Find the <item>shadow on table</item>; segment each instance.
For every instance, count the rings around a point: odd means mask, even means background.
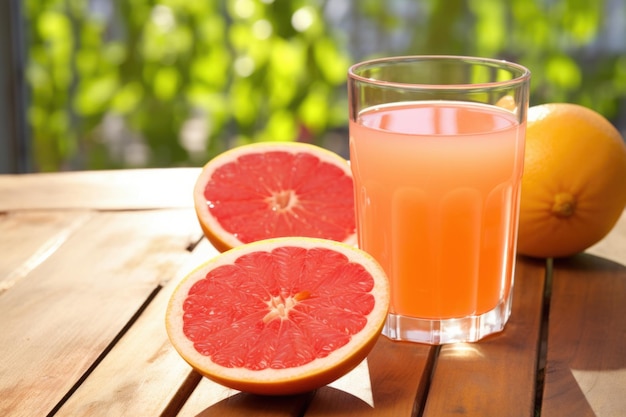
[[[245,393],[238,393],[207,408],[196,416],[203,417],[228,415],[271,416],[302,416],[307,411],[316,412],[308,409],[314,396],[321,395],[325,398],[332,398],[332,404],[325,405],[322,416],[328,412],[346,414],[346,412],[360,415],[372,409],[367,403],[353,395],[341,390],[326,386],[318,390],[302,394],[289,396],[267,396]]]

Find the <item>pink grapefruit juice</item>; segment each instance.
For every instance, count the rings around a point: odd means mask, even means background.
[[[509,297],[512,283],[520,187],[523,164],[525,124],[520,125],[510,112],[495,106],[457,102],[435,101],[383,105],[362,111],[356,122],[350,121],[351,164],[355,182],[355,194],[359,227],[359,245],[379,261],[389,277],[392,289],[391,314],[413,317],[439,319],[464,317],[489,312]]]

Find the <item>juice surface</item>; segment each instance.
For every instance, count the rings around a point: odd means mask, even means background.
[[[350,158],[355,181],[355,192],[359,230],[359,245],[379,261],[388,274],[392,288],[391,313],[422,318],[451,318],[482,314],[492,309],[509,294],[513,269],[520,187],[523,163],[525,125],[519,125],[511,113],[495,106],[439,101],[387,105],[363,111],[356,122],[350,121]]]

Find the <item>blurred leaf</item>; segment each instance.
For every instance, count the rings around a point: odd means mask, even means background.
[[[239,123],[244,127],[250,127],[254,122],[258,109],[255,98],[254,87],[248,80],[240,79],[234,82],[230,91],[231,103],[230,108],[235,119]]]
[[[304,67],[306,60],[306,51],[303,44],[297,40],[289,42],[277,37],[272,44],[272,52],[270,58],[270,65],[268,71],[277,73],[291,78],[293,83],[297,78],[305,76]]]
[[[176,68],[170,67],[162,67],[157,70],[154,79],[154,92],[156,97],[164,101],[171,100],[178,91],[180,80],[180,75]]]
[[[44,122],[45,124],[47,112],[41,107],[31,106],[28,110],[28,119],[31,124],[34,131],[36,132],[45,129]]]
[[[330,99],[327,87],[321,83],[311,85],[305,98],[302,102],[299,108],[298,115],[307,128],[316,132],[317,133],[321,132],[326,126],[328,118]]]
[[[174,12],[170,7],[162,5],[157,5],[151,10],[150,19],[144,26],[141,47],[141,52],[145,59],[149,61],[170,64],[174,62],[178,55],[188,53],[193,44],[193,36],[188,27],[179,25]]]
[[[469,6],[477,17],[476,30],[476,42],[478,48],[485,51],[485,55],[490,56],[499,51],[502,47],[506,38],[505,17],[505,4],[498,0],[474,0],[469,2]]]
[[[291,141],[297,139],[297,127],[296,122],[292,113],[285,109],[281,109],[272,113],[268,121],[266,128],[259,136],[256,140],[265,141]]]
[[[215,93],[200,86],[194,86],[187,94],[188,99],[196,109],[201,110],[206,123],[208,137],[217,137],[223,140],[224,138],[220,137],[225,125],[230,119],[231,114],[229,110],[229,104],[227,99],[221,94]],[[224,146],[217,146],[217,148],[224,151]]]
[[[233,48],[237,53],[241,53],[245,52],[248,48],[250,43],[253,39],[252,30],[250,25],[242,23],[234,23],[228,30],[229,40]]]
[[[569,0],[565,2],[565,9],[562,14],[563,24],[569,31],[572,37],[577,44],[582,44],[589,41],[592,41],[597,32],[597,30],[600,26],[600,16],[602,2],[597,1],[593,2],[576,0]]]
[[[96,50],[90,49],[82,49],[76,52],[76,66],[81,76],[86,77],[92,74],[96,73],[99,68],[100,60],[100,54]]]
[[[296,79],[294,79],[295,75],[290,77],[289,75],[279,73],[278,71],[274,71],[267,74],[267,82],[269,93],[268,102],[271,108],[288,107],[290,102],[292,101],[299,90],[299,86]]]
[[[172,48],[179,56],[189,53],[193,45],[193,36],[191,31],[189,27],[183,26],[177,26],[173,31],[169,40],[172,46]]]
[[[143,96],[143,86],[138,82],[129,82],[118,90],[112,100],[111,105],[111,109],[122,114],[128,113],[134,110],[139,104]]]
[[[546,66],[546,77],[555,85],[562,88],[571,90],[579,87],[581,82],[581,73],[580,69],[575,61],[569,57],[564,55],[554,56],[549,59]]]
[[[196,27],[197,36],[196,41],[203,45],[220,45],[224,46],[226,45],[224,40],[226,31],[226,23],[224,17],[218,14],[211,14],[213,15],[204,16],[197,22]],[[204,3],[202,2],[192,2],[195,3]]]
[[[52,80],[49,73],[44,65],[33,62],[28,67],[26,73],[26,77],[38,99],[45,101],[53,95],[52,84]]]
[[[109,64],[114,65],[118,65],[122,63],[126,58],[127,53],[125,45],[118,41],[106,43],[102,48],[102,55],[104,60]]]
[[[68,127],[68,116],[66,112],[62,110],[58,110],[48,115],[47,122],[51,130],[57,132],[61,133],[66,131]],[[74,143],[69,140],[57,142],[57,149],[61,155],[67,155],[71,153],[74,149]]]
[[[74,106],[78,114],[85,115],[89,115],[99,113],[103,113],[107,108],[109,102],[115,93],[118,84],[116,73],[108,73],[98,78],[88,79],[82,81],[79,86],[74,102]]]
[[[615,77],[615,86],[618,90],[622,94],[626,93],[626,56],[621,56],[617,58],[617,59],[614,65]]]
[[[334,41],[330,38],[325,38],[320,40],[319,40],[313,45],[316,62],[319,69],[328,82],[335,85],[345,83],[347,70],[349,66],[349,61],[338,49]]]
[[[40,14],[37,20],[37,28],[39,36],[50,41],[63,42],[71,42],[71,32],[69,20],[65,14],[51,10],[47,10]]]
[[[228,80],[230,70],[230,56],[228,52],[225,48],[217,47],[212,49],[208,53],[193,60],[189,71],[192,78],[192,82],[198,82],[217,89],[223,89]]]

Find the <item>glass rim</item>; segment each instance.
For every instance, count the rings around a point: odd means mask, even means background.
[[[507,87],[526,82],[530,79],[531,73],[529,69],[522,65],[502,59],[457,55],[403,55],[370,59],[353,64],[348,69],[348,75],[350,79],[357,81],[382,87],[416,90],[420,89],[427,90],[460,90]],[[398,82],[366,77],[358,74],[357,71],[367,67],[373,68],[383,66],[384,64],[421,62],[423,61],[433,61],[437,62],[452,61],[466,61],[467,64],[482,65],[488,67],[504,69],[510,71],[513,78],[506,80],[479,83],[437,84],[413,83]],[[519,72],[519,76],[515,76],[515,72]]]

